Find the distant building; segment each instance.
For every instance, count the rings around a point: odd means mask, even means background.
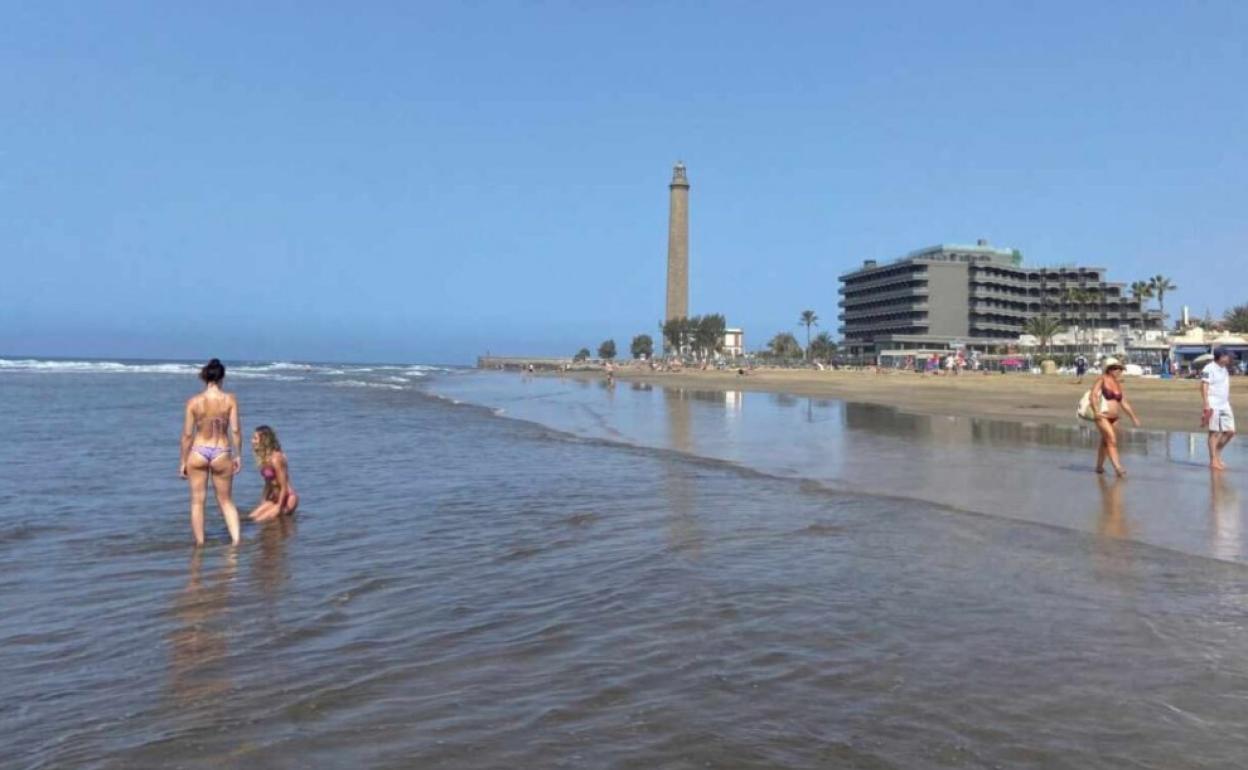
[[[725,356],[734,357],[738,357],[744,354],[744,336],[743,329],[739,328],[726,328],[724,334],[722,352]]]
[[[982,240],[975,245],[940,245],[922,249],[884,265],[867,259],[861,268],[840,275],[840,319],[845,353],[851,356],[870,356],[886,350],[941,349],[963,346],[980,349],[1017,343],[1028,319],[1047,314],[1067,327],[1160,329],[1160,313],[1143,309],[1142,302],[1130,296],[1124,284],[1107,282],[1104,267],[1026,267],[1018,250],[994,248]],[[1070,292],[1076,289],[1086,293],[1084,301],[1075,301]]]

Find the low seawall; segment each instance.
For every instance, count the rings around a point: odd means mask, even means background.
[[[571,369],[590,368],[596,368],[600,365],[596,362],[574,362],[572,358],[513,357],[487,356],[482,356],[477,358],[477,368],[484,369],[527,371],[531,366],[533,370],[552,371],[559,371]]]

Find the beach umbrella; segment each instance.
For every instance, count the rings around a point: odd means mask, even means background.
[[[1198,366],[1204,365],[1209,363],[1213,361],[1213,357],[1212,353],[1206,353],[1199,356],[1193,361],[1193,365]]]

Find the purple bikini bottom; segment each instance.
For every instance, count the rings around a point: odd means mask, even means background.
[[[216,447],[210,446],[198,445],[191,448],[193,452],[197,452],[211,464],[218,456],[225,454],[231,454],[231,447]]]

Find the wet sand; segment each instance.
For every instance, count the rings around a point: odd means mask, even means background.
[[[1078,401],[1096,378],[1090,374],[1080,383],[1070,376],[1052,375],[962,373],[957,376],[933,376],[904,372],[835,371],[759,369],[742,376],[733,371],[705,371],[657,372],[625,365],[617,370],[618,379],[668,387],[709,391],[759,391],[891,406],[916,414],[981,417],[1037,423],[1067,425],[1077,423],[1074,414]],[[1171,431],[1199,431],[1201,404],[1198,380],[1170,380],[1130,377],[1125,382],[1127,397],[1142,419],[1144,429]],[[1232,403],[1248,403],[1248,378],[1234,378],[1232,385]],[[603,372],[573,372],[565,376],[595,380],[604,378]]]
[[[1094,474],[1096,430],[1088,423],[1054,412],[1050,421],[1027,410],[1025,419],[954,413],[996,397],[1009,409],[1009,392],[991,392],[992,384],[1014,381],[1022,387],[1040,378],[998,376],[982,379],[977,391],[973,376],[955,382],[925,382],[913,376],[845,373],[829,381],[898,383],[897,392],[929,386],[960,396],[946,405],[929,396],[927,413],[859,400],[751,391],[730,385],[767,383],[767,378],[701,374],[657,375],[661,385],[624,378],[612,386],[603,378],[490,376],[459,378],[440,386],[458,399],[489,406],[508,416],[531,421],[580,437],[677,452],[785,478],[796,478],[835,492],[936,503],[960,511],[1146,544],[1202,557],[1239,561],[1246,559],[1242,505],[1244,443],[1236,440],[1228,449],[1229,472],[1210,475],[1203,432],[1158,429],[1145,411],[1146,428],[1121,430],[1120,445],[1130,478],[1119,480]],[[1141,411],[1182,398],[1185,384],[1144,382],[1145,388],[1172,390],[1140,405]],[[1069,381],[1063,384],[1077,394],[1079,387]]]

